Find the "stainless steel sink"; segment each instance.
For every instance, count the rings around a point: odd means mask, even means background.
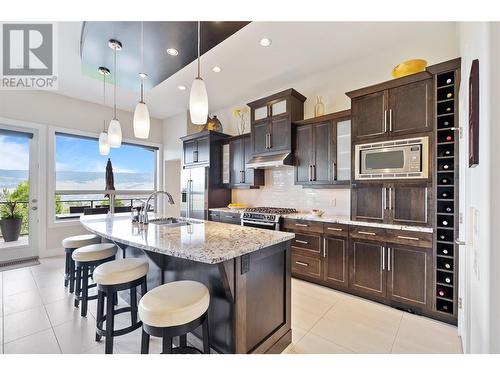
[[[173,218],[174,217],[170,217],[168,218],[159,218],[151,219],[150,218],[149,223],[153,224],[166,226],[170,227],[174,227],[185,226],[190,225],[190,223],[183,219]]]

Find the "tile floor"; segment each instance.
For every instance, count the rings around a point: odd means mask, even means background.
[[[294,279],[292,283],[292,315],[293,343],[284,351],[289,354],[336,353],[462,353],[460,341],[455,327],[429,319],[409,314],[372,302],[299,280]],[[83,353],[96,354],[104,352],[104,340],[99,343],[94,341],[96,303],[91,301],[87,318],[80,318],[78,309],[74,309],[72,296],[62,287],[63,257],[41,259],[41,265],[0,272],[0,353]],[[140,353],[140,329],[130,334],[115,339],[115,353]],[[151,338],[150,353],[161,352],[161,340]],[[127,317],[117,317],[117,326],[128,324]]]

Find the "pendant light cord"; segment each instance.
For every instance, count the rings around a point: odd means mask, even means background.
[[[199,20],[198,23],[198,60],[197,64],[198,74],[197,78],[201,78],[200,75],[200,46],[201,40],[200,35],[200,31],[201,25]]]
[[[114,73],[115,77],[114,84],[114,118],[116,121],[116,91],[117,79],[116,60],[117,47],[115,45],[114,50]]]
[[[142,21],[141,24],[141,75],[140,73],[141,81],[141,91],[140,95],[141,97],[140,102],[143,103],[144,101],[144,37],[144,26]]]
[[[103,76],[103,104],[105,107],[106,103],[106,75],[104,71]],[[102,120],[104,121],[104,127],[103,132],[106,132],[106,120]]]

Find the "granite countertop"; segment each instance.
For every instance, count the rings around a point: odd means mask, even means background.
[[[333,216],[324,214],[323,216],[319,217],[306,212],[290,214],[281,215],[284,218],[307,220],[321,222],[364,226],[371,227],[400,230],[428,233],[433,233],[433,228],[426,227],[391,224],[371,222],[364,221],[352,220],[347,216]],[[240,214],[244,209],[215,208],[209,210],[213,211],[228,212]]]
[[[171,256],[212,264],[223,262],[294,238],[293,233],[275,231],[202,220],[189,220],[189,226],[169,227],[152,223],[145,226],[136,223],[132,223],[130,213],[127,214],[117,214],[82,216],[80,222],[89,231],[107,239],[131,246]]]

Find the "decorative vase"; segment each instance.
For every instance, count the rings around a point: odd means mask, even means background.
[[[22,223],[22,218],[12,218],[10,219],[4,219],[0,220],[0,227],[3,238],[5,242],[10,242],[17,241],[20,235]]]
[[[324,105],[322,101],[322,97],[321,96],[317,96],[317,101],[315,105],[314,112],[315,117],[321,116],[324,115],[325,110]]]
[[[212,118],[209,117],[206,127],[207,130],[211,131],[215,131],[222,132],[222,125],[220,121],[215,114]]]
[[[242,115],[240,118],[238,126],[238,131],[240,136],[241,135],[245,133],[245,131],[246,125],[244,116]]]

